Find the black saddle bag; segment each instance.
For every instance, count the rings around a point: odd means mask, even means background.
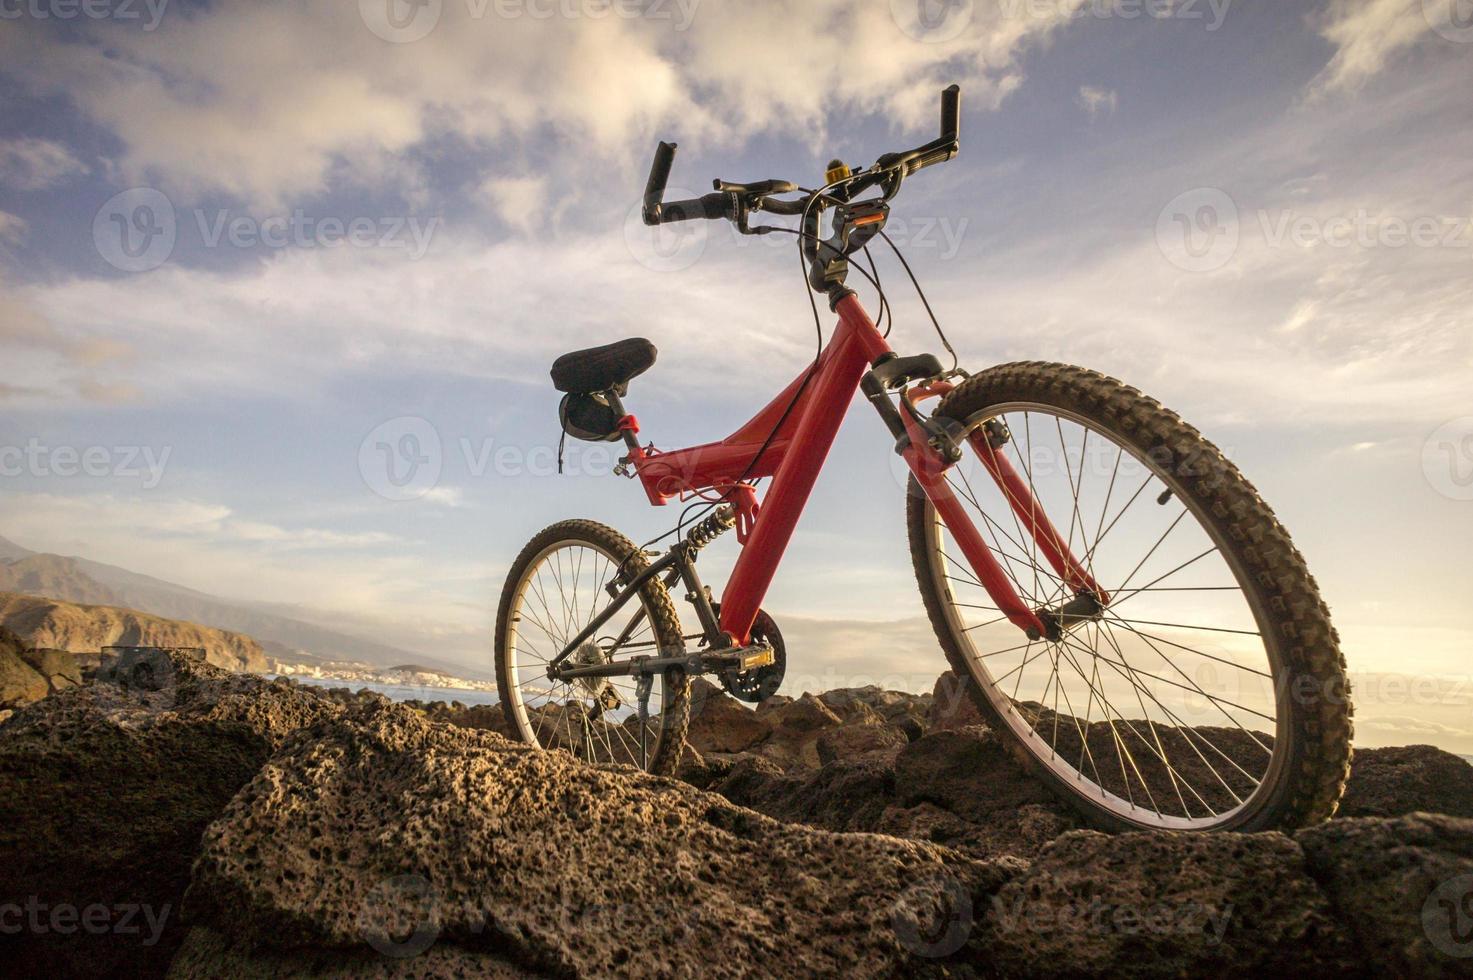
[[[602,396],[598,394],[568,393],[563,397],[559,409],[560,424],[567,435],[580,440],[592,442],[609,442],[618,440],[621,436],[618,427],[620,417]]]

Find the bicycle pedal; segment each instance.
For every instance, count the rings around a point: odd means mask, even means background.
[[[705,663],[710,669],[748,671],[771,665],[775,662],[775,652],[771,646],[763,644],[732,650],[716,651],[705,656]]]

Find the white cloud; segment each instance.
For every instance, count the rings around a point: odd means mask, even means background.
[[[1384,69],[1397,54],[1415,43],[1432,30],[1422,0],[1334,0],[1325,11],[1321,32],[1336,48],[1335,54],[1311,86],[1311,93],[1324,94],[1353,91]]]
[[[414,43],[387,44],[367,29],[355,4],[265,5],[237,0],[162,21],[153,33],[92,30],[82,41],[62,41],[38,24],[13,25],[0,38],[0,54],[10,71],[44,93],[63,93],[123,141],[122,169],[132,182],[155,180],[186,195],[217,189],[268,206],[323,190],[339,178],[394,169],[386,162],[440,134],[499,148],[554,132],[571,151],[557,154],[557,166],[580,171],[642,159],[656,131],[677,121],[684,133],[738,142],[762,131],[821,138],[829,111],[845,107],[887,112],[909,129],[931,129],[938,88],[958,80],[975,104],[995,104],[1018,84],[1017,54],[1068,21],[1079,0],[1055,3],[1044,16],[1012,17],[979,3],[961,36],[936,44],[913,39],[898,27],[888,3],[852,4],[838,0],[742,5],[700,4],[685,32],[663,19],[499,17],[497,5],[446,3],[433,32]],[[801,54],[754,24],[780,24],[783,36],[801,38]]]
[[[514,177],[493,177],[485,179],[479,189],[480,196],[507,225],[525,234],[546,226],[546,217],[548,183],[545,177],[532,176]]]
[[[0,183],[20,191],[34,191],[48,188],[75,176],[88,173],[90,168],[74,157],[66,147],[54,141],[30,137],[0,140]]]
[[[1117,91],[1087,85],[1080,87],[1078,95],[1078,101],[1092,119],[1102,112],[1113,113],[1118,106],[1118,95]]]

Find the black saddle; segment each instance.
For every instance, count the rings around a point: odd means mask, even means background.
[[[569,394],[591,394],[617,388],[622,395],[630,379],[644,372],[656,362],[657,350],[651,342],[642,338],[631,338],[607,345],[568,353],[557,358],[551,369],[551,378],[556,389]]]

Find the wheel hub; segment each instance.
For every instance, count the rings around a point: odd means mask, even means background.
[[[1093,592],[1082,592],[1069,602],[1057,607],[1041,607],[1034,612],[1045,625],[1045,635],[1047,639],[1057,642],[1070,632],[1086,623],[1098,621],[1103,618],[1104,606]]]

